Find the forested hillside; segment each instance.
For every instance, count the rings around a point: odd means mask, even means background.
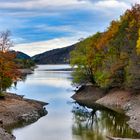
[[[70,53],[74,48],[75,45],[74,45],[67,47],[58,49],[54,49],[54,50],[47,51],[43,53],[33,56],[32,59],[33,60],[38,64],[66,64],[70,63]]]
[[[19,69],[20,68],[21,69],[34,67],[35,65],[34,61],[32,61],[31,57],[28,55],[22,52],[18,51],[12,51],[14,50],[10,51],[14,56],[15,56],[14,61],[17,65]]]
[[[73,75],[74,79],[73,83],[80,83],[78,84],[84,83],[91,82],[101,87],[109,88],[112,87],[122,87],[129,88],[140,89],[140,4],[135,4],[137,5],[133,6],[131,10],[127,10],[118,20],[113,20],[110,24],[110,25],[106,30],[105,32],[99,33],[99,32],[82,41],[78,44],[77,45],[75,49],[71,54],[71,65],[74,66],[78,66],[78,68],[74,71]]]
[[[16,59],[30,59],[32,58],[28,55],[22,52],[17,51],[16,53],[15,51],[16,55]]]

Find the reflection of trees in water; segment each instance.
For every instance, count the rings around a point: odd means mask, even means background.
[[[94,110],[90,111],[86,108],[81,106],[74,106],[72,111],[73,113],[73,115],[74,123],[72,128],[73,134],[76,137],[80,137],[80,140],[105,140],[106,135],[118,137],[125,137],[136,138],[140,137],[137,133],[130,128],[128,127],[127,122],[126,124],[127,118],[122,114],[106,110],[98,111],[99,110]]]
[[[21,77],[21,79],[24,83],[27,79],[27,76],[32,74],[22,74]]]
[[[25,82],[27,78],[27,74],[23,74],[25,75],[21,75],[20,80],[20,81],[24,82]],[[17,84],[19,81],[14,81],[12,87],[15,89],[17,89]]]

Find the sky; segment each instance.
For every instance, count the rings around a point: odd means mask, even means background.
[[[124,13],[126,9],[130,9],[132,4],[133,5],[136,3],[140,3],[140,0],[0,0],[0,31],[11,30],[11,38],[13,41],[15,46],[13,49],[24,52],[31,56],[53,49],[58,48],[65,47],[75,43],[81,38],[85,38],[92,35],[98,31],[102,32],[108,27],[110,22],[114,19],[118,19],[120,15]]]

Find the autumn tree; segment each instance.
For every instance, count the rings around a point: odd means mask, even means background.
[[[103,33],[98,33],[80,42],[72,53],[71,58],[71,64],[78,67],[77,68],[73,73],[75,82],[75,80],[77,83],[79,79],[83,81],[90,82],[99,86],[102,87],[108,88],[109,87],[126,87],[133,88],[137,89],[140,88],[139,84],[140,82],[140,70],[139,72],[140,66],[140,5],[136,3],[131,9],[126,11],[117,21],[112,21],[106,31],[102,32]]]
[[[10,87],[13,81],[17,79],[19,72],[17,71],[16,64],[14,62],[15,56],[16,55],[12,53],[11,54],[10,49],[13,45],[13,44],[10,38],[10,32],[8,31],[4,32],[1,32],[0,35],[0,93],[2,96],[3,91],[7,91],[5,90]]]
[[[96,34],[80,42],[76,45],[75,50],[71,52],[71,63],[72,67],[76,67],[75,71],[73,72],[74,82],[74,83],[78,83],[82,84],[85,83],[90,82],[94,84],[95,84],[94,70],[95,72],[96,70],[97,65],[99,65],[100,57],[96,52],[97,52],[97,48],[96,50],[95,45],[97,41],[101,34],[99,33]],[[93,59],[95,60],[94,62]],[[95,59],[93,58],[97,58]]]
[[[137,41],[137,54],[140,55],[140,28],[139,30],[139,37]]]

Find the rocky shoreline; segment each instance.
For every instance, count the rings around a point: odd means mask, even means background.
[[[18,70],[21,74],[22,75],[33,74],[34,68],[29,68],[31,69],[27,68],[29,69],[18,69]]]
[[[129,90],[127,91],[119,89],[113,89],[109,91],[106,91],[102,89],[99,89],[99,88],[92,85],[88,85],[80,88],[72,97],[75,100],[79,103],[92,108],[97,108],[103,107],[116,111],[124,112],[126,116],[130,117],[129,118],[128,125],[137,132],[140,133],[140,93],[137,92],[137,93],[134,92]]]
[[[5,93],[5,99],[1,99],[0,102],[0,139],[3,140],[15,140],[15,136],[14,136],[8,132],[7,131],[10,126],[14,126],[15,124],[22,123],[22,125],[25,125],[36,121],[41,117],[47,114],[47,110],[43,107],[49,103],[47,103],[43,102],[29,99],[22,98],[24,97],[22,96],[10,93]]]

